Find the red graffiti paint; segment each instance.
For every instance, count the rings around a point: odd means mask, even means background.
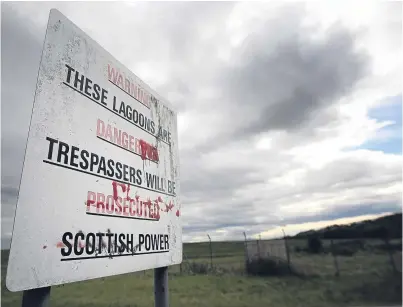
[[[130,190],[130,186],[128,183],[127,187],[127,191],[126,196],[127,200],[132,201],[134,201],[134,199],[132,199],[129,195]]]
[[[179,217],[180,215],[180,213],[179,208],[176,212],[176,216]]]
[[[116,202],[118,199],[117,185],[121,187],[123,192],[126,192],[126,188],[125,184],[114,181],[112,182],[113,190],[113,198]],[[128,187],[130,188],[129,184]]]
[[[141,151],[141,156],[142,160],[146,160],[147,158],[147,149],[148,145],[144,140],[140,140],[139,142]]]
[[[65,244],[62,242],[58,242],[56,245],[57,248],[61,248],[65,247]]]
[[[142,160],[148,160],[146,159],[156,162],[160,161],[159,160],[158,149],[150,144],[143,140],[139,140],[141,155]]]
[[[174,207],[174,203],[171,203],[171,200],[168,205],[166,203],[165,205],[166,209],[165,207],[165,212],[167,212],[172,211],[170,210]]]

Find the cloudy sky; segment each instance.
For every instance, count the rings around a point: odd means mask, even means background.
[[[16,199],[43,41],[50,8],[57,8],[148,84],[173,104],[178,111],[184,229],[184,240],[206,240],[207,232],[214,240],[241,239],[243,230],[249,235],[275,236],[279,234],[279,225],[286,225],[286,232],[290,234],[316,227],[371,218],[390,212],[402,211],[402,4],[398,2],[351,2],[347,3],[324,2],[278,2],[246,3],[224,2],[135,2],[76,2],[2,2],[1,27],[1,172],[2,243],[6,246],[11,234]]]

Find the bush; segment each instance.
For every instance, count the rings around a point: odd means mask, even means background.
[[[294,249],[296,253],[300,253],[303,252],[303,248],[299,247],[301,246],[296,246]]]
[[[312,237],[308,238],[307,246],[307,250],[308,252],[317,254],[323,251],[323,245],[321,239],[317,237]]]
[[[346,256],[352,256],[358,251],[354,248],[345,246],[336,246],[333,251],[333,255]]]
[[[251,275],[266,276],[283,276],[293,274],[295,270],[288,266],[288,264],[285,260],[274,258],[264,258],[252,260],[246,263],[246,268],[247,274]]]
[[[188,265],[188,269],[191,273],[196,274],[207,274],[209,271],[209,265],[205,263],[191,262],[189,262]]]

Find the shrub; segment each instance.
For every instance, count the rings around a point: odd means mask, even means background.
[[[303,252],[303,248],[299,247],[301,246],[296,246],[294,250],[295,250],[296,253],[300,253]]]
[[[321,239],[317,237],[312,237],[308,238],[307,246],[307,250],[308,252],[317,254],[323,251],[323,245]]]
[[[346,256],[352,256],[358,251],[355,248],[346,246],[336,246],[333,251],[333,255]]]
[[[205,263],[191,262],[189,262],[188,265],[188,269],[191,273],[196,274],[207,274],[209,271],[209,265]]]
[[[294,272],[293,268],[288,266],[288,264],[285,260],[274,258],[263,258],[252,260],[246,263],[246,270],[249,275],[268,276],[283,276],[293,274]]]

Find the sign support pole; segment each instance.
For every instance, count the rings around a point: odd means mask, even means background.
[[[48,306],[50,295],[51,288],[50,286],[48,287],[39,288],[28,290],[23,291],[22,306],[23,307],[44,307]]]
[[[155,307],[168,307],[169,305],[168,290],[168,267],[162,267],[154,269],[154,287]]]

